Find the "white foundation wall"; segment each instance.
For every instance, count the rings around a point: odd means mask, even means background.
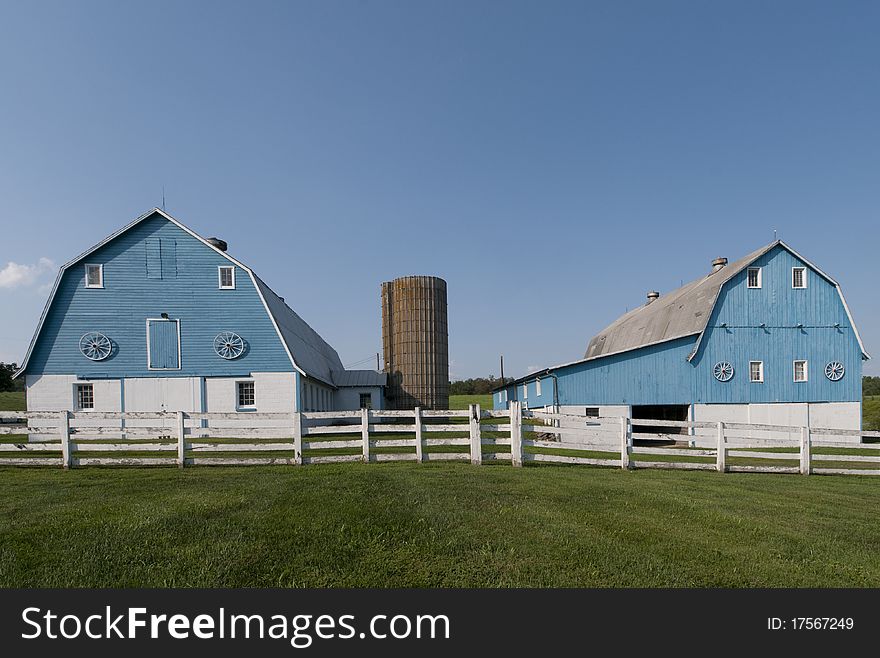
[[[778,425],[799,428],[807,426],[819,428],[861,430],[861,404],[857,402],[829,402],[827,403],[771,403],[749,404],[697,404],[693,406],[693,417],[694,421]],[[765,438],[770,436],[800,440],[800,429],[790,432],[769,432],[731,430],[732,433],[740,434],[749,438]],[[837,435],[823,435],[821,439],[858,443],[860,437]],[[715,430],[698,429],[694,432],[699,435],[715,436]]]
[[[75,411],[75,383],[88,383],[93,385],[95,412],[202,412],[238,412],[236,381],[254,381],[257,413],[292,413],[296,407],[296,373],[252,373],[250,377],[230,378],[173,377],[129,378],[122,380],[81,380],[73,375],[26,376],[27,403],[29,411]],[[168,429],[168,435],[176,431],[176,419],[128,419],[124,421],[104,419],[88,420],[88,411],[81,411],[71,423],[71,427],[117,427],[122,428],[147,427]],[[244,411],[240,419],[224,421],[211,421],[212,427],[277,427],[281,421],[249,419]],[[54,419],[31,419],[29,427],[58,427],[58,421]],[[31,434],[30,440],[47,440],[47,435]]]
[[[564,405],[559,407],[561,415],[563,414],[586,417],[586,410],[599,408],[599,418],[612,417],[631,417],[631,408],[627,405],[596,405]],[[582,422],[566,420],[561,421],[561,426],[566,427],[582,427]]]
[[[37,376],[27,375],[26,380],[26,389],[27,407],[29,411],[47,411],[51,412],[74,411],[76,404],[75,384],[89,384],[93,385],[95,412],[117,412],[121,410],[122,400],[119,380],[82,380],[73,375],[45,375]],[[82,417],[73,422],[74,427],[104,426],[114,421],[96,420],[92,421],[85,416],[88,412],[84,410]],[[28,427],[58,427],[58,421],[47,419],[30,419]],[[29,440],[48,439],[46,435],[31,434]]]
[[[296,373],[252,373],[251,377],[227,378],[205,378],[205,411],[229,413],[239,411],[238,406],[236,382],[253,380],[256,406],[254,413],[279,413],[292,414],[296,409]],[[278,427],[283,421],[271,419],[251,419],[247,417],[248,411],[243,411],[240,418],[229,420],[209,420],[210,427],[238,427],[251,428]],[[292,437],[292,419],[289,424]]]

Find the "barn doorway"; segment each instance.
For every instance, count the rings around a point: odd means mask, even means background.
[[[662,434],[688,434],[688,428],[651,425],[650,423],[640,423],[638,419],[646,419],[684,421],[689,420],[689,405],[634,405],[631,409],[631,414],[634,432]]]

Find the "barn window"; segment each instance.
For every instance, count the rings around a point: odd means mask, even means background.
[[[90,410],[94,410],[94,392],[92,384],[76,384],[76,399],[77,405],[76,407],[78,411]]]
[[[502,403],[507,403],[508,399],[508,394],[507,389],[505,389],[499,394],[501,399]]]
[[[792,289],[805,289],[807,286],[807,276],[805,267],[794,267],[792,270]]]
[[[85,267],[86,272],[85,287],[88,288],[103,288],[103,265],[99,264],[86,264]]]
[[[764,383],[764,376],[763,361],[749,361],[749,370],[750,382],[757,383]]]
[[[585,416],[592,418],[599,418],[599,411],[600,411],[598,407],[585,407]]]
[[[218,268],[219,284],[219,289],[235,289],[235,268],[232,266],[221,266]]]
[[[237,389],[237,406],[239,410],[244,409],[253,409],[256,407],[255,400],[255,383],[252,381],[242,381],[236,383]]]
[[[539,377],[536,381],[536,394],[539,398],[542,394],[542,383],[540,378]]]
[[[362,409],[372,409],[372,393],[360,393],[359,398],[359,407]]]
[[[805,360],[794,360],[794,382],[808,382],[808,362]]]
[[[747,274],[748,276],[748,288],[753,289],[760,289],[762,286],[762,268],[758,267],[748,268]]]
[[[528,384],[524,383],[522,387],[522,398],[524,401],[528,399]]]

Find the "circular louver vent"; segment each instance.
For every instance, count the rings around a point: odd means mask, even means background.
[[[825,368],[825,374],[828,379],[835,382],[841,380],[844,376],[845,372],[845,368],[843,364],[835,361],[827,364]]]
[[[213,345],[215,351],[220,357],[230,360],[241,356],[244,350],[244,341],[240,336],[232,332],[222,332],[215,337]]]
[[[714,377],[719,381],[726,382],[732,379],[734,375],[734,367],[728,362],[719,362],[714,365],[713,371]]]
[[[104,334],[96,332],[91,332],[82,336],[79,342],[79,348],[82,354],[87,358],[94,361],[100,361],[105,359],[112,353],[112,343]]]

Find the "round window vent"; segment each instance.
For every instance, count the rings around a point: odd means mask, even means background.
[[[244,352],[244,341],[238,334],[231,332],[222,332],[215,337],[213,344],[215,352],[222,358],[229,360],[237,358]]]
[[[828,379],[835,382],[841,380],[845,374],[845,368],[842,363],[835,361],[827,364],[825,368],[825,374]]]
[[[728,362],[717,362],[713,369],[713,374],[716,379],[721,382],[726,382],[732,379],[734,375],[734,367]]]
[[[93,361],[100,361],[105,359],[112,353],[112,343],[104,334],[97,332],[91,332],[82,336],[79,342],[79,348],[82,354],[87,358]]]

